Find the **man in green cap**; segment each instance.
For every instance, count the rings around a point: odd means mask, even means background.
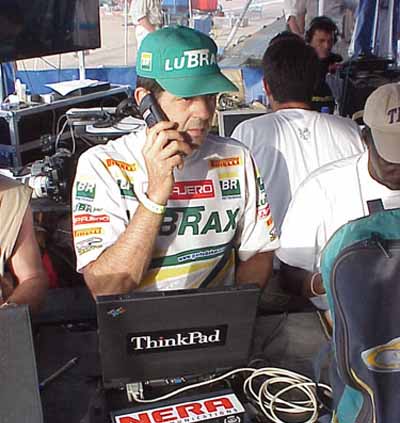
[[[135,96],[137,103],[144,105],[152,94],[152,105],[145,115],[157,108],[159,116],[158,123],[108,143],[91,148],[80,157],[73,192],[73,214],[74,236],[78,271],[82,272],[93,295],[120,294],[136,290],[162,290],[190,288],[252,282],[264,286],[271,274],[273,251],[279,246],[261,178],[249,152],[243,145],[235,141],[208,134],[215,107],[217,93],[236,90],[235,86],[222,74],[216,62],[217,47],[209,37],[202,33],[186,27],[168,27],[146,35],[137,56],[137,85]]]

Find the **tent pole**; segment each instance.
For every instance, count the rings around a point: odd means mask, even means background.
[[[86,79],[85,59],[85,54],[83,50],[81,50],[77,52],[79,64],[79,80],[81,80],[81,81]]]
[[[378,26],[379,15],[380,5],[380,0],[376,0],[375,9],[375,13],[373,27],[371,42],[371,52],[375,54],[376,54],[376,45]]]
[[[318,16],[320,16],[324,15],[324,0],[319,0],[318,3]]]
[[[125,38],[124,43],[124,62],[125,66],[127,66],[128,60],[128,0],[125,0],[124,7],[124,30],[125,30],[124,34]],[[134,1],[136,0],[132,0]]]
[[[388,45],[387,58],[390,60],[394,59],[393,50],[393,42],[394,22],[394,13],[395,5],[394,0],[389,0],[388,8],[388,12],[389,30]]]
[[[189,26],[190,28],[194,28],[193,14],[192,7],[192,1],[190,0],[188,0],[189,12]]]
[[[232,41],[236,34],[237,30],[238,30],[243,19],[246,14],[248,9],[252,2],[252,0],[247,0],[245,7],[243,9],[241,14],[239,18],[232,29],[225,44],[225,45],[222,50],[221,55],[223,55],[225,51],[228,47]]]

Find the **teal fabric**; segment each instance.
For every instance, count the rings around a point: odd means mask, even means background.
[[[362,394],[358,391],[348,386],[347,385],[340,400],[338,407],[336,411],[336,415],[339,423],[350,423],[355,421],[361,409],[363,402],[363,398]]]
[[[331,301],[330,288],[330,277],[333,266],[337,256],[343,249],[357,242],[368,239],[373,232],[377,232],[385,239],[400,239],[400,209],[395,209],[377,212],[372,215],[348,222],[336,231],[332,236],[326,245],[322,253],[321,262],[321,271],[325,289],[328,295],[329,306],[331,310],[333,309]]]
[[[394,209],[392,210],[385,210],[376,212],[368,216],[349,222],[338,229],[332,236],[326,245],[322,253],[321,262],[321,270],[324,286],[327,294],[329,306],[336,334],[336,325],[343,325],[335,320],[334,305],[333,297],[331,288],[333,271],[338,257],[345,249],[361,241],[370,239],[374,233],[379,234],[380,239],[389,240],[400,240],[400,209]],[[336,414],[339,423],[353,423],[356,419],[363,405],[363,396],[361,392],[346,385],[338,403]],[[337,349],[333,339],[333,349],[337,360]],[[348,320],[347,324],[351,324]]]

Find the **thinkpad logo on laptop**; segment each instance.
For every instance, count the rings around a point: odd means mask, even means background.
[[[213,327],[192,328],[151,332],[132,333],[127,336],[128,349],[128,353],[133,354],[138,354],[176,350],[182,350],[204,348],[213,346],[221,346],[225,345],[227,332],[227,325],[220,325]]]

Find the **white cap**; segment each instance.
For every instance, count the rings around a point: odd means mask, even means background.
[[[371,129],[375,147],[379,155],[385,160],[392,163],[400,163],[400,83],[392,83],[381,86],[371,93],[368,98],[365,105],[363,120]]]

